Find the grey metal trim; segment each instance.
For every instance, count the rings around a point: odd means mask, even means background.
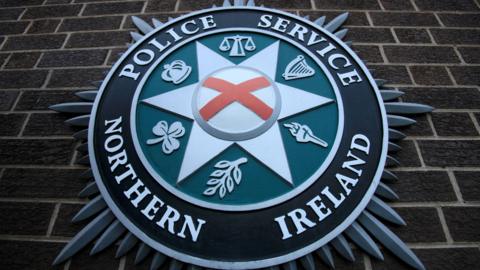
[[[330,243],[335,250],[343,257],[348,260],[352,262],[355,261],[355,257],[351,249],[349,244],[345,238],[342,234],[340,234],[330,242]]]
[[[390,127],[403,127],[411,125],[416,123],[416,121],[410,118],[405,117],[401,116],[393,115],[388,114],[390,115],[387,115],[389,128]]]
[[[156,252],[153,256],[153,258],[151,264],[150,270],[155,270],[160,269],[161,266],[167,261],[167,257],[161,253],[160,252]]]
[[[98,92],[99,91],[93,90],[89,91],[83,91],[77,92],[74,94],[82,99],[89,101],[94,101],[96,96]]]
[[[335,268],[335,265],[332,253],[331,252],[329,245],[325,245],[321,247],[315,252],[324,263],[331,268]]]
[[[395,201],[399,199],[399,196],[389,187],[385,184],[381,182],[380,182],[375,193],[377,195],[381,197],[391,201]]]
[[[154,30],[150,25],[138,17],[136,16],[132,16],[132,20],[135,26],[144,34],[146,34]]]
[[[382,176],[382,180],[385,180],[387,182],[393,183],[397,181],[398,179],[398,178],[395,174],[390,171],[386,169],[384,169]]]
[[[89,183],[79,192],[78,197],[83,198],[85,198],[99,193],[98,187],[97,187],[95,182],[94,181]]]
[[[88,203],[72,218],[72,222],[76,223],[82,221],[91,217],[98,213],[107,207],[107,205],[101,194],[93,199]]]
[[[325,30],[332,33],[336,31],[347,19],[349,15],[349,13],[347,12],[345,12],[336,17],[326,25],[324,26]]]
[[[93,103],[89,102],[72,102],[68,103],[63,103],[50,106],[49,109],[59,112],[74,113],[90,113],[93,105]]]
[[[105,231],[96,242],[89,255],[93,255],[105,249],[115,242],[127,229],[123,226],[119,220],[115,220]]]
[[[299,259],[300,263],[305,270],[315,270],[316,268],[315,264],[315,260],[312,254],[307,254],[306,256],[302,257]]]
[[[415,254],[391,231],[377,219],[366,211],[361,215],[359,216],[358,220],[363,227],[373,236],[389,250],[402,260],[408,264],[416,269],[421,270],[425,270],[424,266]]]
[[[138,264],[144,260],[149,254],[152,250],[152,248],[145,243],[143,241],[139,246],[135,259],[134,264]]]
[[[345,230],[345,234],[357,245],[363,250],[370,255],[375,258],[380,260],[384,260],[383,255],[378,247],[374,241],[362,227],[355,221],[350,227]]]
[[[79,116],[71,118],[65,121],[65,123],[71,126],[77,126],[84,127],[88,127],[90,119],[90,115],[81,115],[83,116]]]
[[[84,247],[96,238],[115,218],[114,214],[109,210],[111,209],[107,209],[98,216],[91,222],[86,226],[65,246],[56,258],[53,263],[53,265],[57,265],[65,261],[75,254]]]
[[[118,258],[122,257],[123,256],[135,247],[135,246],[139,241],[139,239],[134,235],[130,232],[128,232],[121,242],[117,250],[115,257]]]
[[[405,93],[401,91],[394,89],[396,90],[387,90],[381,89],[380,92],[382,97],[384,101],[389,101],[398,99],[400,97],[405,94]]]
[[[367,205],[367,209],[372,213],[383,219],[395,224],[399,225],[404,226],[406,225],[405,221],[398,215],[398,213],[385,203],[379,198],[375,196],[373,196],[371,202]]]

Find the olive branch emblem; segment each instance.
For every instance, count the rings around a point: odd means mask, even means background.
[[[234,161],[229,161],[223,160],[216,163],[214,167],[217,168],[210,176],[211,177],[207,182],[208,188],[204,191],[203,195],[208,196],[214,196],[218,192],[220,198],[223,199],[227,193],[233,192],[235,186],[240,184],[242,177],[242,173],[239,167],[242,164],[246,163],[249,159],[243,157]]]

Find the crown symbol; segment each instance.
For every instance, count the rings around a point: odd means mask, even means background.
[[[291,80],[303,78],[312,76],[315,74],[315,70],[306,63],[304,56],[300,55],[297,56],[297,57],[288,64],[282,76],[286,80]]]
[[[164,81],[171,82],[175,84],[179,84],[186,80],[190,74],[192,70],[193,69],[184,62],[185,61],[179,60],[175,60],[169,64],[164,65],[164,71],[163,71],[161,76]]]

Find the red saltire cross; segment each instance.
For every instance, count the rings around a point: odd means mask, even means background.
[[[222,93],[210,101],[200,110],[200,116],[207,121],[211,119],[216,114],[227,106],[236,101],[239,102],[251,110],[264,120],[266,120],[273,114],[273,109],[255,96],[251,94],[251,92],[270,86],[270,82],[264,77],[258,77],[236,85],[221,79],[210,77],[204,81],[203,87],[204,86]]]

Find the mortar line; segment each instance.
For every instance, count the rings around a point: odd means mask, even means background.
[[[372,265],[371,260],[369,255],[368,257],[365,253],[363,256],[364,264],[364,266],[365,270],[372,270]]]
[[[384,62],[384,63],[388,64],[390,63],[385,53],[383,45],[379,45],[379,50],[381,55]]]
[[[428,36],[429,36],[430,40],[433,45],[438,45],[429,28],[425,28],[426,31]]]
[[[368,23],[369,21],[369,25],[370,27],[374,26],[373,21],[369,12],[365,12],[367,19]]]
[[[108,49],[107,54],[103,63],[104,66],[108,66],[108,62],[111,57],[112,57],[113,51],[114,50],[109,50]]]
[[[457,198],[460,203],[464,203],[465,202],[461,193],[460,188],[458,184],[457,180],[452,170],[450,169],[448,169],[447,172],[448,175],[452,186]]]
[[[394,32],[394,28],[390,28],[390,30],[392,34],[392,36],[393,36],[396,43],[401,43],[395,31]]]
[[[423,157],[421,153],[420,148],[416,140],[413,140],[414,145],[416,149],[420,162],[422,167],[426,167]]]
[[[478,0],[474,0],[475,4],[480,8],[480,2]]]
[[[26,35],[30,29],[31,27],[32,29],[35,20],[30,20],[28,26],[27,26],[22,34],[22,35]]]
[[[23,123],[19,133],[16,137],[16,138],[20,138],[22,137],[28,122],[29,122],[31,114],[32,113],[27,113],[27,115],[24,121],[24,123]]]
[[[410,0],[410,2],[414,8],[415,11],[419,11],[419,9],[416,4],[414,0]]]
[[[73,169],[88,169],[84,166],[76,165],[75,166],[67,165],[39,165],[19,164],[0,164],[1,169],[2,168],[13,169],[23,169],[21,168],[30,169]]]
[[[414,10],[416,11],[408,10],[388,10],[388,12],[393,13],[406,13],[431,14],[434,12],[430,10]],[[439,10],[434,13],[443,14],[449,14],[453,13],[460,14],[477,14],[479,11],[461,11],[443,10]],[[87,17],[94,17],[111,16],[116,14],[100,14],[84,15],[79,13],[74,15],[65,16],[64,18],[71,18],[80,16]],[[383,13],[384,11],[377,9],[355,9],[349,11],[356,12],[374,12]],[[324,11],[341,12],[345,12],[344,8],[329,8]],[[294,10],[305,11],[311,11],[311,8],[299,8],[295,9],[284,9],[288,11]],[[40,7],[44,7],[41,5],[33,5],[31,6],[25,7],[25,9],[29,8]],[[180,12],[186,12],[184,13],[191,12],[196,10],[183,10]],[[53,6],[67,5],[69,4],[53,4],[49,6]],[[44,19],[57,18],[59,17],[46,17],[42,18],[37,19]],[[131,14],[141,14],[141,11],[137,12],[126,13]],[[24,19],[20,17],[24,15],[22,14],[19,15],[19,21]],[[174,13],[171,11],[167,11],[163,13]],[[148,14],[159,13],[157,12],[149,12]],[[83,3],[73,3],[79,5],[83,5]],[[116,2],[111,0],[105,0],[111,2]],[[133,2],[131,1],[121,1],[124,2]],[[92,4],[92,2],[84,4]],[[12,20],[5,20],[8,21],[14,21]],[[30,20],[29,18],[24,20]],[[125,12],[121,14],[126,14]]]
[[[480,113],[480,109],[435,109],[435,112],[444,112],[461,113],[470,113],[468,112],[476,113]]]
[[[24,16],[28,9],[26,6],[24,9],[20,14],[15,21],[19,21],[23,20],[23,16]]]
[[[453,48],[455,53],[457,54],[457,57],[461,60],[461,64],[468,65],[461,54],[458,49],[458,46],[454,46]]]
[[[441,208],[442,207],[436,207],[437,213],[438,214],[441,225],[443,231],[448,244],[453,244],[453,239],[449,231],[446,221],[445,217]]]
[[[141,9],[140,13],[144,14],[146,12],[147,2],[146,0],[144,3],[143,1],[143,5]]]
[[[126,29],[125,26],[127,22],[128,18],[128,15],[123,15],[122,18],[122,20],[119,27],[120,27],[119,30],[122,31]],[[133,28],[135,28],[134,26]]]
[[[46,77],[44,82],[40,88],[41,89],[46,89],[49,82],[53,73],[53,70],[49,70]]]
[[[0,114],[10,114],[10,112],[21,113],[28,113],[45,114],[57,114],[57,112],[49,110],[50,109],[46,109],[44,110],[17,110],[13,111],[13,110],[8,111],[4,111],[0,112]]]
[[[413,74],[410,69],[410,66],[405,66],[405,67],[407,71],[407,73],[410,79],[414,86],[417,85],[415,80],[414,79]]]
[[[85,3],[83,3],[81,8],[79,12],[75,17],[83,17],[83,13],[86,8],[87,4]]]
[[[410,141],[415,140],[422,141],[426,140],[439,141],[456,141],[460,140],[469,141],[480,141],[480,137],[471,137],[451,136],[440,137],[428,136],[409,136],[411,137],[408,137],[404,140]]]
[[[16,98],[9,111],[7,112],[14,112],[14,110],[19,102],[24,92],[25,91],[19,91],[19,93]]]
[[[22,127],[21,132],[17,137],[5,136],[0,136],[0,139],[8,140],[13,139],[17,139],[21,137],[22,139],[39,140],[71,140],[73,139],[71,135],[69,136],[23,136],[23,129],[26,127]],[[29,120],[31,113],[26,113],[29,115],[27,120]]]
[[[50,219],[50,220],[47,231],[46,236],[49,237],[52,235],[53,229],[57,219],[59,213],[60,205],[62,204],[58,203],[56,204],[55,205],[54,210]]]
[[[39,65],[41,61],[44,56],[45,52],[41,51],[43,52],[39,52],[40,54],[38,58],[32,68],[33,69],[38,69],[38,65]]]
[[[126,264],[126,256],[124,256],[121,258],[120,259],[118,270],[125,270]]]
[[[445,66],[445,68],[447,72],[448,76],[449,76],[453,83],[453,85],[458,86],[458,84],[456,80],[451,72],[451,71],[448,66]]]
[[[42,242],[63,243],[68,243],[70,240],[70,238],[64,237],[58,237],[60,236],[52,237],[48,238],[44,236],[26,235],[0,235],[0,240],[20,241],[35,242]]]
[[[71,264],[71,260],[67,260],[69,261],[65,262],[64,266],[64,270],[69,270]]]
[[[174,8],[174,12],[178,12],[179,10],[179,8],[181,0],[177,0]]]
[[[16,197],[8,198],[1,198],[0,196],[0,202],[13,202],[34,203],[53,203],[78,204],[82,204],[82,205],[88,202],[88,200],[86,199],[59,199],[39,198],[20,198]]]
[[[480,207],[480,202],[459,203],[454,201],[450,202],[436,201],[438,202],[409,202],[397,203],[393,202],[389,203],[389,205],[395,208],[422,208],[429,207],[433,208],[438,207],[457,207],[461,208],[472,207],[476,207],[474,208]]]
[[[470,242],[468,243],[454,243],[450,244],[446,243],[412,243],[408,244],[408,246],[414,249],[429,249],[433,248],[437,249],[441,249],[462,248],[468,248],[477,247],[480,243],[476,242]]]
[[[386,10],[381,1],[379,0],[377,0],[377,2],[381,10],[384,11]]]
[[[64,18],[61,18],[59,23],[55,29],[53,33],[58,33],[59,29],[60,31],[61,26],[64,22]]]
[[[69,164],[72,165],[74,165],[77,159],[78,155],[78,151],[75,149],[82,143],[80,142],[76,142],[72,156],[72,157]]]
[[[474,117],[474,113],[470,111],[471,112],[468,112],[469,115],[479,135],[480,135],[480,126],[475,116]]]
[[[7,64],[10,60],[12,58],[13,52],[12,53],[8,53],[8,55],[5,59],[4,62],[1,67],[2,69],[2,70],[6,68]]]
[[[424,168],[420,167],[404,167],[390,168],[389,170],[393,172],[400,171],[400,172],[421,171],[446,171],[449,169],[451,169],[455,171],[480,171],[480,167],[453,167],[455,166],[449,167],[438,167],[428,166]]]
[[[439,137],[435,127],[433,121],[431,114],[428,114],[426,115],[427,121],[429,124],[432,130],[434,137]]]
[[[443,22],[440,18],[436,12],[432,12],[434,16],[439,23],[441,27],[445,27],[444,23]]]
[[[71,37],[71,33],[66,33],[66,36],[64,42],[63,41],[61,48],[59,49],[65,49],[67,44]]]

